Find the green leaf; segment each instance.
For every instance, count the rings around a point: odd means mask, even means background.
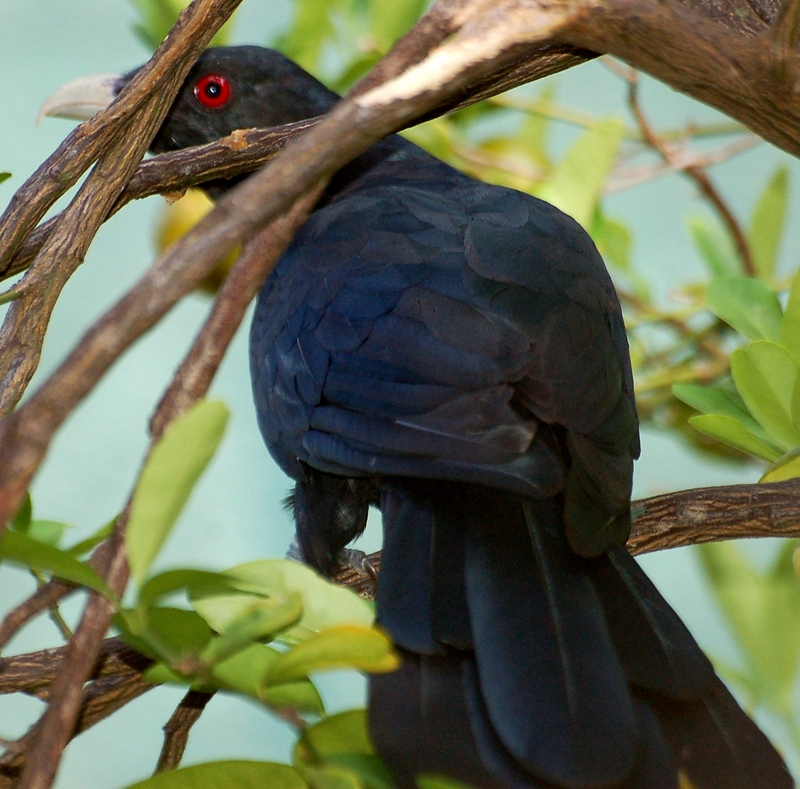
[[[304,730],[295,747],[293,763],[300,765],[310,766],[321,762],[326,765],[340,766],[355,774],[365,786],[371,789],[393,789],[396,785],[389,771],[376,755],[367,732],[365,709],[355,709],[327,717],[318,723]]]
[[[308,789],[308,785],[294,768],[282,764],[240,760],[231,760],[206,763],[157,774],[145,780],[129,786],[127,789],[203,789],[272,789]]]
[[[363,785],[351,771],[344,768],[333,766],[323,766],[321,767],[309,767],[305,768],[301,771],[304,778],[314,789],[363,789]]]
[[[303,614],[297,625],[281,635],[281,639],[290,643],[300,641],[325,628],[340,624],[351,624],[370,627],[374,620],[374,609],[372,605],[349,590],[330,583],[302,564],[286,560],[263,560],[234,567],[226,572],[227,576],[250,592],[219,593],[211,592],[191,592],[192,605],[209,623],[215,630],[220,631],[250,606],[268,597],[282,598],[291,593],[298,593],[302,600]]]
[[[705,414],[717,414],[731,417],[755,434],[764,433],[762,429],[745,408],[743,402],[736,394],[718,386],[708,386],[686,383],[680,383],[672,385],[672,392],[675,397],[691,407]],[[766,438],[765,434],[759,437]]]
[[[185,591],[189,595],[196,593],[210,593],[219,594],[238,589],[237,583],[226,574],[211,571],[188,569],[176,569],[162,572],[150,578],[140,587],[138,602],[139,606],[151,606],[162,598],[179,591]]]
[[[543,112],[529,111],[517,137],[524,145],[527,152],[540,167],[549,170],[551,166],[551,161],[548,152],[548,138],[552,125],[549,118]],[[538,106],[545,111],[556,105],[556,81],[545,82],[537,97]]]
[[[599,250],[605,259],[612,262],[622,273],[631,274],[631,253],[633,238],[629,227],[624,223],[606,216],[602,211],[598,211],[595,216],[591,234]]]
[[[130,0],[139,12],[141,21],[134,25],[134,31],[143,43],[150,49],[156,49],[169,32],[174,24],[183,8],[189,5],[192,0]],[[224,46],[229,42],[231,20],[229,20],[212,39],[210,46]]]
[[[194,486],[216,450],[222,438],[229,414],[228,410],[220,401],[200,401],[169,426],[161,439],[153,448],[143,468],[133,497],[125,541],[132,576],[138,584],[142,583],[152,562],[175,523]]]
[[[313,636],[280,655],[268,672],[265,684],[281,683],[306,677],[309,673],[339,669],[354,669],[369,672],[384,672],[394,670],[398,665],[398,659],[392,648],[391,640],[381,630],[347,625],[329,628]]]
[[[271,666],[280,654],[270,647],[262,644],[251,644],[235,654],[212,667],[212,680],[224,689],[241,693],[255,698],[269,706],[279,708],[290,707],[299,711],[321,714],[325,711],[321,697],[312,682],[306,679],[264,687],[262,681]]]
[[[385,52],[404,34],[409,30],[425,10],[428,4],[427,0],[395,0],[395,2],[375,4],[370,7],[370,32],[377,42],[380,49]]]
[[[788,298],[781,326],[781,342],[790,352],[796,360],[800,363],[800,267],[794,276]]]
[[[211,665],[234,654],[250,643],[267,639],[298,621],[302,614],[302,602],[299,594],[289,594],[288,596],[263,599],[248,608],[226,626],[217,637],[213,638],[203,651],[202,658]]]
[[[800,447],[786,453],[768,469],[762,476],[759,481],[760,483],[778,482],[800,477]]]
[[[1,183],[8,179],[12,177],[12,174],[9,172],[0,172],[0,183]]]
[[[101,577],[88,565],[79,561],[64,551],[19,533],[8,530],[0,540],[0,559],[51,574],[61,579],[98,592],[113,601],[117,598]]]
[[[696,216],[688,219],[688,227],[690,234],[712,277],[734,277],[743,274],[743,268],[739,255],[729,234],[724,231],[716,222],[712,222],[703,217]]]
[[[584,227],[589,227],[601,197],[603,188],[616,160],[624,132],[624,124],[618,118],[609,118],[594,123],[579,137],[556,167],[551,179],[545,183],[538,196],[556,206],[570,215]]]
[[[367,732],[366,714],[364,709],[355,709],[329,716],[313,726],[306,728],[295,746],[294,757],[297,762],[307,763],[319,758],[324,760],[340,754],[357,754],[374,756],[375,752]]]
[[[70,525],[59,522],[46,520],[33,520],[30,524],[26,534],[33,539],[57,547],[65,532],[72,527]]]
[[[317,0],[297,0],[294,4],[294,14],[292,28],[276,42],[275,47],[307,70],[314,71],[317,65],[326,41],[334,36],[334,28],[331,16],[332,10],[341,3],[336,0],[322,3]]]
[[[699,546],[699,556],[712,590],[734,636],[740,645],[750,669],[748,673],[759,696],[781,715],[788,714],[800,656],[800,588],[792,564],[793,542],[786,541],[772,567],[766,571],[760,571],[750,566],[734,543],[710,543]]]
[[[767,340],[780,341],[783,314],[777,295],[761,280],[743,277],[717,278],[709,284],[706,295],[708,307],[720,319],[751,340]]]
[[[18,510],[15,514],[11,522],[10,526],[13,530],[26,533],[32,521],[32,501],[29,493],[26,492],[24,499]]]
[[[779,166],[757,200],[748,232],[748,238],[757,273],[761,277],[771,277],[776,267],[780,243],[784,230],[788,199],[788,171],[786,166]]]
[[[166,662],[174,668],[180,661],[190,661],[199,666],[199,655],[212,638],[212,633],[206,622],[194,612],[182,609],[165,607],[146,609],[124,609],[115,616],[114,623],[121,633],[126,642],[146,655]]]
[[[419,776],[417,779],[417,786],[421,789],[469,789],[468,785],[459,782],[453,779],[439,776]]]
[[[735,351],[731,357],[731,373],[737,388],[749,411],[768,433],[771,441],[786,451],[800,445],[800,431],[792,419],[792,408],[793,394],[800,369],[787,350],[781,346],[767,341],[757,341]]]
[[[291,708],[301,712],[320,715],[324,713],[324,703],[315,686],[309,679],[273,685],[266,687],[260,686],[255,696],[263,703],[270,707],[278,709],[285,708]]]
[[[780,456],[781,452],[771,445],[755,437],[749,432],[736,420],[730,417],[721,415],[702,415],[689,418],[688,423],[700,432],[750,455],[772,462],[776,461]]]
[[[75,557],[79,557],[87,553],[110,536],[116,524],[116,516],[112,520],[102,526],[87,538],[66,549],[69,554]]]

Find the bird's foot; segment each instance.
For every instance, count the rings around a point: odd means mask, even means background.
[[[332,575],[337,575],[351,571],[367,577],[371,588],[370,596],[374,597],[377,587],[378,572],[375,566],[366,553],[360,550],[345,547],[340,554],[337,570]],[[298,541],[295,536],[286,554],[286,558],[301,563],[306,563],[303,559]]]

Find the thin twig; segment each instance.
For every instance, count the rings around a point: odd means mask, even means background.
[[[664,161],[647,166],[622,169],[612,174],[604,190],[606,194],[613,194],[663,177],[672,173],[686,171],[692,168],[701,169],[722,163],[754,147],[763,141],[756,136],[751,134],[742,134],[738,139],[707,152],[700,152],[676,149],[671,162]]]
[[[64,646],[0,659],[0,695],[15,692],[33,693],[48,686],[53,682],[62,666],[68,647]],[[112,678],[133,672],[141,674],[153,664],[152,660],[130,647],[118,636],[104,641],[89,675],[90,679]]]
[[[742,228],[725,201],[711,181],[703,167],[688,161],[677,153],[674,146],[665,142],[651,127],[644,113],[638,98],[638,75],[631,69],[627,78],[629,89],[628,95],[630,108],[641,130],[644,141],[663,158],[669,166],[685,174],[693,180],[700,191],[709,201],[715,209],[731,235],[740,257],[744,272],[749,276],[755,276],[757,272],[750,245]]]
[[[164,726],[165,737],[156,768],[154,773],[160,773],[175,769],[179,766],[187,745],[190,732],[192,727],[199,719],[207,704],[214,697],[214,692],[209,692],[189,690]]]
[[[51,606],[60,599],[76,590],[75,586],[58,580],[54,580],[38,589],[28,598],[8,613],[0,623],[0,650],[4,648],[14,635],[29,621],[34,617]]]
[[[80,588],[55,578],[35,591],[31,596],[9,612],[0,623],[0,651],[4,648],[14,635],[29,621],[38,614],[56,604]],[[88,565],[98,572],[103,573],[108,564],[111,547],[110,542],[106,541],[98,545],[88,560]]]

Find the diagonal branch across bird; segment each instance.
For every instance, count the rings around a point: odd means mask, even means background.
[[[421,773],[446,775],[477,787],[677,788],[680,775],[698,789],[777,789],[794,785],[778,754],[733,699],[685,627],[623,547],[630,527],[631,472],[639,447],[632,377],[621,310],[605,265],[587,234],[567,215],[531,196],[471,179],[396,135],[379,142],[339,172],[261,290],[249,339],[251,374],[259,426],[270,453],[296,484],[293,505],[301,557],[326,575],[336,571],[344,548],[364,529],[369,505],[380,507],[385,532],[377,599],[378,617],[404,656],[400,670],[370,679],[369,719],[375,746],[404,788]],[[254,47],[208,49],[195,66],[152,145],[154,151],[174,150],[219,139],[237,128],[268,127],[324,114],[339,97],[278,52]],[[45,112],[82,117],[110,101],[132,75],[82,82],[51,98]],[[215,197],[235,184],[216,180],[207,189]]]

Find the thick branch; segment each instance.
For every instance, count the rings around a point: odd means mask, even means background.
[[[586,4],[582,12],[576,12],[558,35],[561,42],[614,55],[683,92],[739,120],[762,137],[795,156],[800,156],[800,95],[795,91],[793,82],[776,69],[776,50],[766,24],[757,36],[758,25],[752,24],[747,32],[712,20],[705,14],[671,0],[603,0]],[[796,51],[785,57],[795,74],[798,58]]]
[[[740,485],[694,489],[662,495],[634,502],[632,506],[634,524],[628,546],[632,553],[637,554],[713,541],[757,537],[800,537],[800,479],[776,483]]]

